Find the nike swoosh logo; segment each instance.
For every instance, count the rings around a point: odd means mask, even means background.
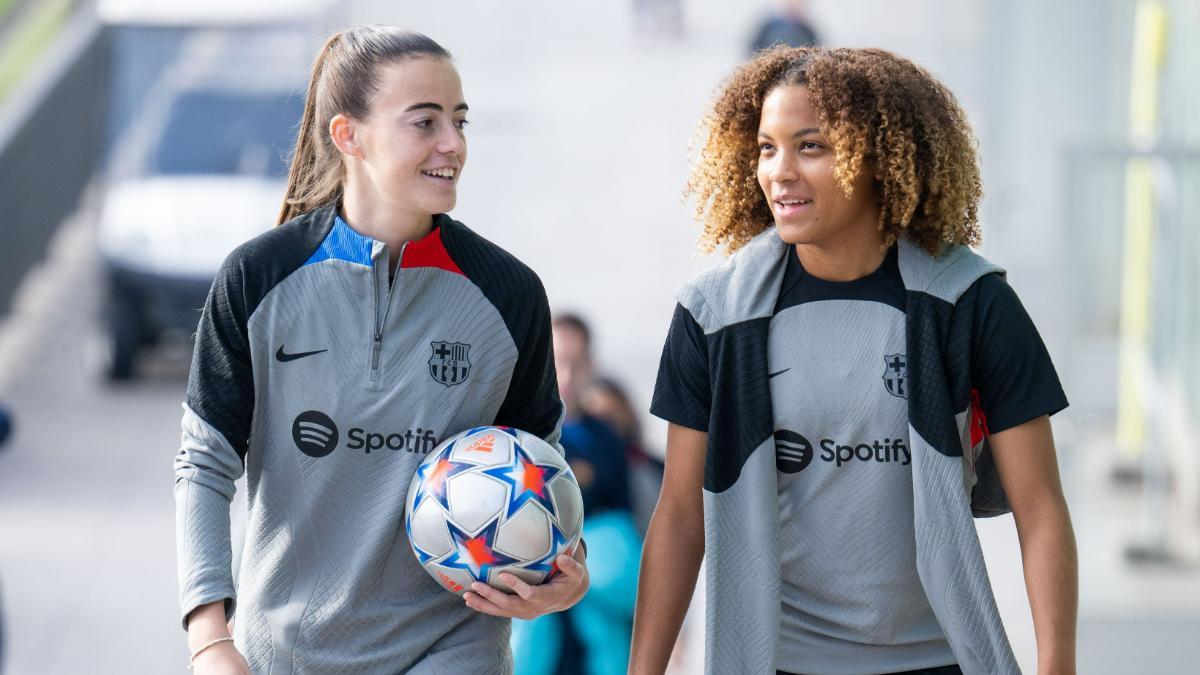
[[[284,350],[284,346],[281,345],[275,355],[277,360],[281,362],[288,362],[328,351],[328,349],[288,354]]]
[[[787,368],[773,373],[768,374],[768,379],[774,378],[775,377],[786,372],[790,371],[791,368]]]

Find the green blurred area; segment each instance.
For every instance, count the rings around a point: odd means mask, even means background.
[[[2,24],[14,7],[15,0],[0,0],[0,24]]]
[[[0,103],[4,102],[44,53],[70,15],[74,5],[74,0],[44,0],[29,5],[23,15],[19,17],[20,24],[12,26],[0,50]],[[16,0],[0,0],[0,23],[4,22],[15,9]]]

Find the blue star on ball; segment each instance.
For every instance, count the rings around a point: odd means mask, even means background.
[[[506,464],[483,470],[482,473],[505,483],[509,488],[509,498],[506,518],[512,516],[525,504],[531,501],[539,504],[553,517],[558,517],[548,489],[549,482],[563,470],[551,464],[537,464],[519,444],[513,443],[514,452],[512,461]]]
[[[449,521],[446,523],[453,542],[452,554],[439,564],[449,568],[466,570],[476,580],[486,583],[490,572],[493,568],[519,563],[520,561],[494,549],[494,542],[500,522],[500,518],[494,518],[476,532],[471,534],[459,528]]]
[[[420,486],[414,500],[413,511],[416,511],[426,498],[433,498],[441,505],[444,510],[449,510],[448,495],[448,489],[449,479],[458,474],[476,468],[476,464],[455,461],[448,459],[448,451],[434,460],[418,467],[417,472]]]

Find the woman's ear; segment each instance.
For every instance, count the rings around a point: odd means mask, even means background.
[[[360,159],[363,158],[362,147],[356,135],[356,130],[352,119],[342,114],[337,114],[331,120],[329,126],[329,134],[334,145],[342,154]]]

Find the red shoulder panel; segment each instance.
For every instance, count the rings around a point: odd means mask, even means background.
[[[463,272],[450,256],[442,241],[440,227],[436,227],[424,237],[418,240],[410,241],[404,251],[400,266],[402,268],[434,267],[465,276]]]

